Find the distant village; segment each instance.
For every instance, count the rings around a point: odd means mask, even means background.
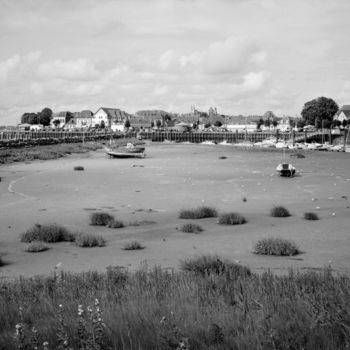
[[[95,129],[108,129],[114,132],[123,132],[127,130],[140,130],[149,131],[154,129],[184,131],[194,130],[209,131],[241,131],[248,132],[278,130],[282,132],[288,132],[292,130],[299,130],[305,127],[304,119],[296,117],[278,117],[272,111],[268,111],[260,116],[255,115],[251,116],[231,116],[218,113],[216,108],[211,108],[206,112],[199,111],[193,106],[189,113],[180,114],[172,113],[161,110],[141,110],[133,114],[128,113],[118,108],[111,108],[101,107],[94,113],[90,110],[84,110],[80,112],[72,112],[68,111],[52,112],[50,108],[46,108],[41,112],[37,113],[25,113],[22,115],[21,122],[16,128],[22,130],[58,130],[73,131]],[[349,124],[350,118],[350,105],[343,105],[333,117],[332,127],[337,126],[341,128]]]

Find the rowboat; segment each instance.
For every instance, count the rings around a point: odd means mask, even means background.
[[[276,168],[276,170],[280,175],[281,176],[291,177],[294,176],[296,170],[294,166],[292,164],[288,163],[280,163]]]
[[[131,144],[133,143],[129,143],[125,146],[113,147],[105,147],[105,150],[107,154],[108,155],[112,158],[144,158],[145,156],[145,147],[137,145]]]

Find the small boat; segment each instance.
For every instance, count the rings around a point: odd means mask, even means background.
[[[111,157],[118,158],[144,158],[145,156],[145,147],[132,144],[133,143],[129,143],[125,146],[113,147],[105,147],[105,150],[107,154]]]
[[[292,164],[288,163],[281,163],[276,167],[276,171],[278,172],[280,176],[291,177],[293,177],[296,171],[295,167]]]

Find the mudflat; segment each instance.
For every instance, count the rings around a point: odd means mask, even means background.
[[[131,270],[138,269],[143,263],[149,266],[158,265],[178,269],[180,260],[202,254],[216,254],[247,266],[257,272],[269,269],[276,273],[285,273],[289,268],[302,269],[319,269],[329,265],[338,272],[350,272],[350,170],[349,153],[304,152],[306,158],[288,158],[298,171],[297,177],[289,178],[278,177],[274,169],[282,160],[283,152],[249,151],[238,149],[231,146],[191,144],[163,144],[149,143],[146,149],[147,157],[143,159],[108,159],[103,150],[53,160],[5,165],[0,167],[0,254],[5,263],[0,269],[0,277],[32,276],[51,273],[58,264],[60,269],[76,272],[91,270],[103,271],[107,266],[123,266]],[[106,239],[106,247],[82,248],[68,242],[48,244],[51,249],[40,253],[30,253],[23,251],[27,244],[20,242],[20,234],[35,224],[56,223],[76,232],[100,234]],[[182,224],[194,221],[178,219],[179,210],[194,208],[202,205],[213,206],[220,212],[238,212],[246,217],[247,224],[233,226],[219,225],[216,218],[195,220],[205,230],[198,234],[180,232]],[[261,238],[280,237],[295,241],[303,253],[292,257],[261,256],[252,253],[254,243]],[[108,212],[125,223],[127,227],[116,229],[89,225],[89,215],[94,212]],[[273,205],[284,205],[293,215],[286,218],[273,218],[268,213]],[[122,249],[125,244],[136,239],[146,247],[142,250],[126,251]],[[303,218],[304,212],[315,212],[321,218],[317,221],[308,221]],[[75,166],[83,166],[85,171],[73,171]],[[140,226],[128,225],[136,221]]]

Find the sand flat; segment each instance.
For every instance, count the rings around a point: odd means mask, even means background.
[[[350,271],[350,172],[349,153],[305,152],[306,159],[291,158],[291,162],[301,173],[292,179],[278,177],[274,169],[282,160],[282,152],[246,151],[227,146],[213,145],[154,144],[147,145],[147,157],[143,159],[108,159],[102,151],[91,152],[88,156],[75,155],[51,161],[13,164],[1,167],[0,198],[0,252],[7,265],[0,268],[0,277],[28,276],[50,273],[60,261],[63,269],[72,271],[103,270],[109,265],[124,266],[132,270],[138,268],[145,260],[150,267],[155,264],[177,268],[180,260],[197,254],[208,253],[218,254],[246,265],[257,271],[262,271],[269,268],[278,273],[284,273],[289,267],[318,269],[328,265],[339,271]],[[35,223],[52,223],[63,225],[74,231],[102,234],[108,242],[105,248],[79,248],[71,243],[58,243],[50,245],[53,249],[37,254],[23,252],[25,245],[19,241],[20,234]],[[179,229],[185,221],[178,219],[179,209],[196,207],[200,205],[214,206],[221,212],[236,211],[246,216],[248,224],[229,227],[216,224],[216,219],[201,219],[199,223],[205,230],[199,235],[181,233]],[[253,243],[261,237],[275,236],[292,239],[297,242],[304,253],[295,257],[274,257],[258,256],[251,253]],[[137,220],[148,220],[156,223],[143,226],[129,226],[122,229],[113,229],[89,226],[89,214],[95,211],[107,211],[126,223]],[[269,211],[272,205],[284,205],[291,211],[292,217],[282,219],[269,217]],[[139,251],[125,251],[121,249],[125,242],[136,239],[145,245],[146,249]],[[313,222],[304,220],[302,216],[305,211],[317,212],[321,220]],[[73,166],[82,165],[85,171],[74,171]]]

